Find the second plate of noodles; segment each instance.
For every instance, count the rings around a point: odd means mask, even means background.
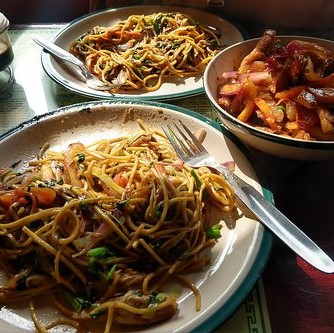
[[[268,240],[261,225],[242,213],[235,200],[233,191],[223,178],[206,168],[193,170],[181,162],[161,131],[160,126],[180,119],[201,136],[221,162],[234,167],[236,172],[260,190],[252,169],[240,151],[217,130],[201,120],[194,118],[190,111],[152,102],[143,104],[134,101],[130,103],[100,102],[85,103],[60,109],[7,133],[1,138],[0,151],[12,152],[1,158],[0,224],[1,228],[1,272],[4,282],[0,289],[0,302],[7,304],[17,315],[32,321],[39,330],[53,327],[56,331],[65,325],[81,331],[136,331],[138,326],[145,326],[144,332],[166,332],[189,331],[203,325],[207,328],[221,323],[238,304],[233,295],[239,292],[246,297],[264,264],[268,248]],[[47,320],[45,305],[41,306],[41,295],[46,295],[56,309],[56,315]],[[205,319],[218,311],[223,313],[218,322],[208,324]],[[19,148],[29,135],[31,145],[21,153]],[[30,310],[30,316],[23,315],[20,311],[24,306]],[[219,149],[209,144],[221,140]],[[6,316],[0,311],[0,318],[6,321]]]
[[[61,63],[46,53],[42,53],[42,64],[48,75],[57,82],[69,89],[81,94],[105,99],[113,97],[167,100],[201,94],[203,90],[201,79],[205,68],[214,55],[227,46],[243,40],[243,34],[233,24],[211,13],[192,8],[169,6],[135,6],[107,10],[91,14],[74,21],[60,31],[52,40],[55,44],[72,53],[84,62],[87,68],[96,76],[111,86],[111,90],[107,92],[95,91],[86,87],[75,68]]]
[[[112,93],[124,90],[133,90],[141,92],[157,91],[168,78],[181,79],[191,76],[202,75],[207,64],[224,46],[222,37],[218,35],[214,29],[196,22],[192,17],[181,12],[158,12],[148,15],[131,15],[127,19],[109,27],[96,27],[76,39],[70,46],[70,52],[84,62],[87,68],[102,81],[106,84],[110,84]]]

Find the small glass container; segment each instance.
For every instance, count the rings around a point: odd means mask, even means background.
[[[2,71],[6,69],[12,62],[14,58],[14,56],[10,40],[8,34],[9,21],[0,11],[0,71]]]
[[[13,83],[14,77],[12,68],[10,66],[14,58],[14,55],[10,39],[8,33],[9,24],[9,20],[0,12],[0,94],[4,92]]]

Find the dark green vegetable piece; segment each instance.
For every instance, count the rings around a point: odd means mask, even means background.
[[[163,209],[163,201],[160,201],[157,206],[156,209],[156,215],[157,217],[161,217]]]
[[[114,273],[116,269],[116,264],[109,262],[108,264],[108,260],[116,258],[116,254],[110,248],[101,246],[102,247],[97,247],[92,249],[87,252],[87,256],[89,259],[89,263],[88,268],[89,272],[107,281],[113,278]]]
[[[64,293],[65,298],[71,305],[74,310],[74,311],[79,312],[84,308],[88,308],[92,306],[92,304],[91,302],[80,297],[76,296],[70,292],[66,290]]]
[[[194,169],[193,168],[190,172],[191,174],[195,180],[195,185],[198,190],[201,187],[202,183],[198,176],[197,175]]]
[[[77,154],[78,158],[78,163],[80,163],[84,162],[85,158],[85,154],[83,153],[79,153]]]
[[[220,231],[222,227],[220,224],[216,224],[211,226],[206,229],[206,233],[207,237],[213,239],[217,239],[221,237],[221,235]]]
[[[87,252],[87,256],[91,258],[99,258],[103,257],[107,253],[109,249],[106,247],[97,247],[92,249]]]

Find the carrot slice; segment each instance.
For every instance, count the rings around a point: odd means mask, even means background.
[[[290,99],[298,96],[299,95],[301,91],[307,88],[306,86],[296,86],[289,89],[278,92],[275,94],[275,98],[282,99]]]
[[[52,204],[56,197],[56,193],[53,189],[49,188],[43,188],[35,187],[31,187],[29,191],[37,197],[37,199],[38,203],[44,205],[48,206]]]
[[[274,116],[271,111],[271,108],[269,104],[267,104],[265,100],[260,98],[255,98],[254,101],[263,116],[263,120],[269,125],[271,129],[275,130],[279,129],[279,126],[276,121]]]
[[[244,108],[238,116],[237,119],[244,122],[247,122],[249,118],[252,114],[254,106],[255,103],[251,100],[247,100],[246,104]]]

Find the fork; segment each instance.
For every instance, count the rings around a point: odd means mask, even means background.
[[[51,42],[50,42],[39,36],[34,35],[32,38],[35,42],[53,55],[63,60],[73,64],[77,66],[80,70],[83,76],[88,87],[95,90],[102,91],[108,91],[117,88],[121,86],[117,84],[109,84],[111,85],[106,84],[101,81],[90,72],[85,66],[82,61],[81,61],[73,55]]]
[[[233,188],[236,195],[254,214],[259,220],[283,241],[293,250],[305,260],[312,265],[323,272],[330,273],[334,273],[334,263],[332,259],[302,231],[285,216],[272,204],[261,195],[257,190],[215,159],[205,148],[202,144],[186,125],[180,120],[180,126],[173,122],[175,130],[169,124],[162,128],[166,136],[181,159],[185,163],[191,167],[196,168],[203,166],[209,167],[221,173]]]

